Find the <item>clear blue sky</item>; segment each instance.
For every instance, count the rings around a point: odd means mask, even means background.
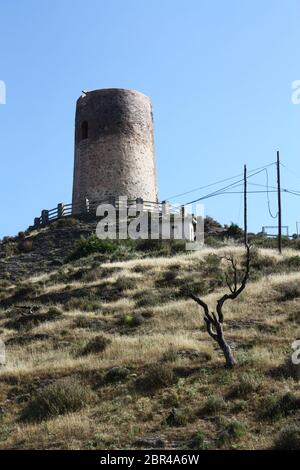
[[[300,29],[300,0],[239,0],[45,0],[0,0],[0,79],[7,83],[7,105],[0,105],[0,149],[1,165],[0,210],[1,217],[0,236],[16,233],[28,227],[43,208],[53,208],[59,201],[71,202],[73,159],[73,137],[75,102],[83,89],[122,87],[140,90],[153,98],[156,147],[160,199],[240,173],[245,162],[252,169],[275,160],[277,148],[281,151],[282,162],[295,173],[282,169],[282,186],[300,190],[300,107],[291,103],[291,83],[300,78],[299,59]],[[227,195],[206,200],[205,212],[223,223],[242,222],[241,195]],[[264,225],[274,224],[268,213],[266,195],[251,195],[249,202],[249,229],[257,231]],[[300,217],[299,196],[283,195],[283,224],[290,225],[290,233],[295,232],[295,223]],[[276,213],[276,195],[270,193],[271,209]],[[179,199],[184,202],[203,194],[197,192]],[[275,172],[271,169],[269,173],[270,185],[275,183]],[[252,181],[265,185],[265,174]]]

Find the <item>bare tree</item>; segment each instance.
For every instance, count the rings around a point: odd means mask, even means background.
[[[208,334],[217,342],[223,353],[226,361],[226,366],[232,368],[236,363],[232,351],[224,336],[223,326],[224,318],[222,310],[224,303],[228,300],[233,300],[237,298],[245,288],[249,277],[250,265],[250,248],[248,244],[246,246],[246,253],[245,270],[240,283],[238,279],[238,270],[237,263],[233,256],[225,257],[226,260],[230,263],[231,269],[230,276],[227,272],[225,275],[226,279],[226,283],[230,291],[217,300],[216,308],[216,312],[209,312],[209,306],[201,299],[192,293],[190,294],[191,298],[203,308],[204,312],[204,320],[206,324]]]

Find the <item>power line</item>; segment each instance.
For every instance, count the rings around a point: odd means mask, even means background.
[[[216,193],[217,197],[219,195],[236,194],[244,194],[244,191],[224,191],[223,193],[217,194]],[[248,194],[265,194],[267,193],[266,189],[265,191],[261,190],[258,190],[254,191],[247,191]],[[277,193],[277,190],[271,190],[273,191],[269,191],[269,193]],[[280,191],[283,192],[285,191]],[[241,184],[240,186],[242,186]],[[300,197],[300,194],[299,195]],[[205,200],[205,197],[204,198]]]
[[[225,191],[223,192],[218,193],[214,194],[210,194],[212,195],[202,197],[201,200],[209,198],[215,196],[230,194],[242,194],[245,192],[241,191]],[[248,191],[248,194],[262,194],[273,193],[277,193],[278,191],[274,189],[275,190],[268,190],[270,191],[264,190],[258,190]],[[286,193],[298,196],[300,196],[300,193],[295,192],[287,190],[288,189],[281,189],[280,193]],[[185,206],[191,204],[191,202],[183,205],[180,207]],[[242,186],[242,184],[241,184],[238,186]]]
[[[183,204],[183,206],[186,206],[214,196],[216,195],[220,195],[225,193],[227,189],[229,189],[233,187],[238,187],[242,185],[241,183],[244,182],[244,178],[240,180],[217,190],[209,194]],[[261,169],[257,169],[258,171],[246,177],[248,179],[260,173],[265,170],[265,167],[261,167]],[[268,165],[267,166],[273,165],[275,163]],[[254,171],[256,170],[252,170],[252,172]]]
[[[290,173],[295,177],[299,179],[300,179],[300,177],[295,171],[290,169],[284,164],[280,162],[280,165],[283,167]]]
[[[213,183],[203,186],[189,190],[185,192],[174,195],[166,199],[167,200],[173,199],[179,197],[204,189],[226,182],[239,177],[243,176],[243,172],[234,176],[220,180],[214,183]],[[269,167],[276,164],[276,162],[272,162],[272,163],[262,166],[252,170],[249,170],[247,174],[252,173],[258,170],[265,169],[263,168]],[[249,177],[251,176],[253,175],[249,175]]]
[[[282,190],[282,192],[284,192],[298,196],[300,196],[300,192],[295,191],[286,189]]]
[[[285,188],[281,188],[281,192],[285,192],[290,193],[297,195],[300,195],[300,191],[296,190],[289,189]],[[254,186],[262,187],[267,188],[267,185],[263,184],[253,183],[249,183],[249,185]],[[270,186],[269,184],[269,188],[276,189],[276,187],[274,186]],[[268,191],[271,192],[273,191]]]
[[[186,206],[202,200],[218,195],[226,193],[226,189],[230,189],[232,187],[237,187],[242,186],[241,181],[243,181],[244,180],[240,180],[236,182],[226,186],[225,187],[201,197],[196,199],[192,201],[186,202],[188,203],[183,204],[183,206]]]
[[[267,188],[267,186],[266,184],[253,183],[249,183],[249,185],[254,186],[260,187]],[[274,186],[271,186],[269,185],[268,187],[272,189],[278,189]]]
[[[272,214],[270,205],[269,190],[269,180],[268,171],[266,167],[264,170],[266,175],[267,191],[267,200],[269,215],[272,217],[270,218],[276,219],[278,216],[278,211],[275,216]]]

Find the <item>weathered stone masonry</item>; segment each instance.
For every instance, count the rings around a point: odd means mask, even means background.
[[[140,92],[122,89],[105,89],[92,91],[82,95],[77,101],[75,127],[75,152],[73,190],[73,209],[76,213],[76,207],[84,202],[86,198],[90,201],[97,200],[105,200],[111,197],[126,196],[130,199],[142,198],[146,201],[157,202],[156,169],[154,151],[153,126],[152,106],[149,98]]]

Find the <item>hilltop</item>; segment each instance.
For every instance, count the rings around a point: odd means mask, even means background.
[[[299,441],[300,396],[297,370],[290,367],[291,344],[298,337],[300,302],[300,251],[287,248],[281,257],[273,249],[253,248],[250,281],[241,297],[225,306],[225,332],[239,365],[231,370],[225,370],[222,356],[205,330],[201,309],[187,296],[187,288],[195,291],[212,306],[217,298],[227,290],[225,279],[226,263],[221,256],[232,252],[242,268],[244,253],[243,246],[218,242],[198,252],[186,253],[180,244],[154,246],[148,243],[116,245],[107,243],[95,246],[92,224],[69,222],[69,226],[55,225],[10,241],[11,255],[0,259],[0,324],[1,338],[6,345],[7,363],[0,371],[0,449],[55,449],[188,448],[200,449],[241,448],[254,449],[290,446]],[[24,250],[24,242],[32,242]]]

